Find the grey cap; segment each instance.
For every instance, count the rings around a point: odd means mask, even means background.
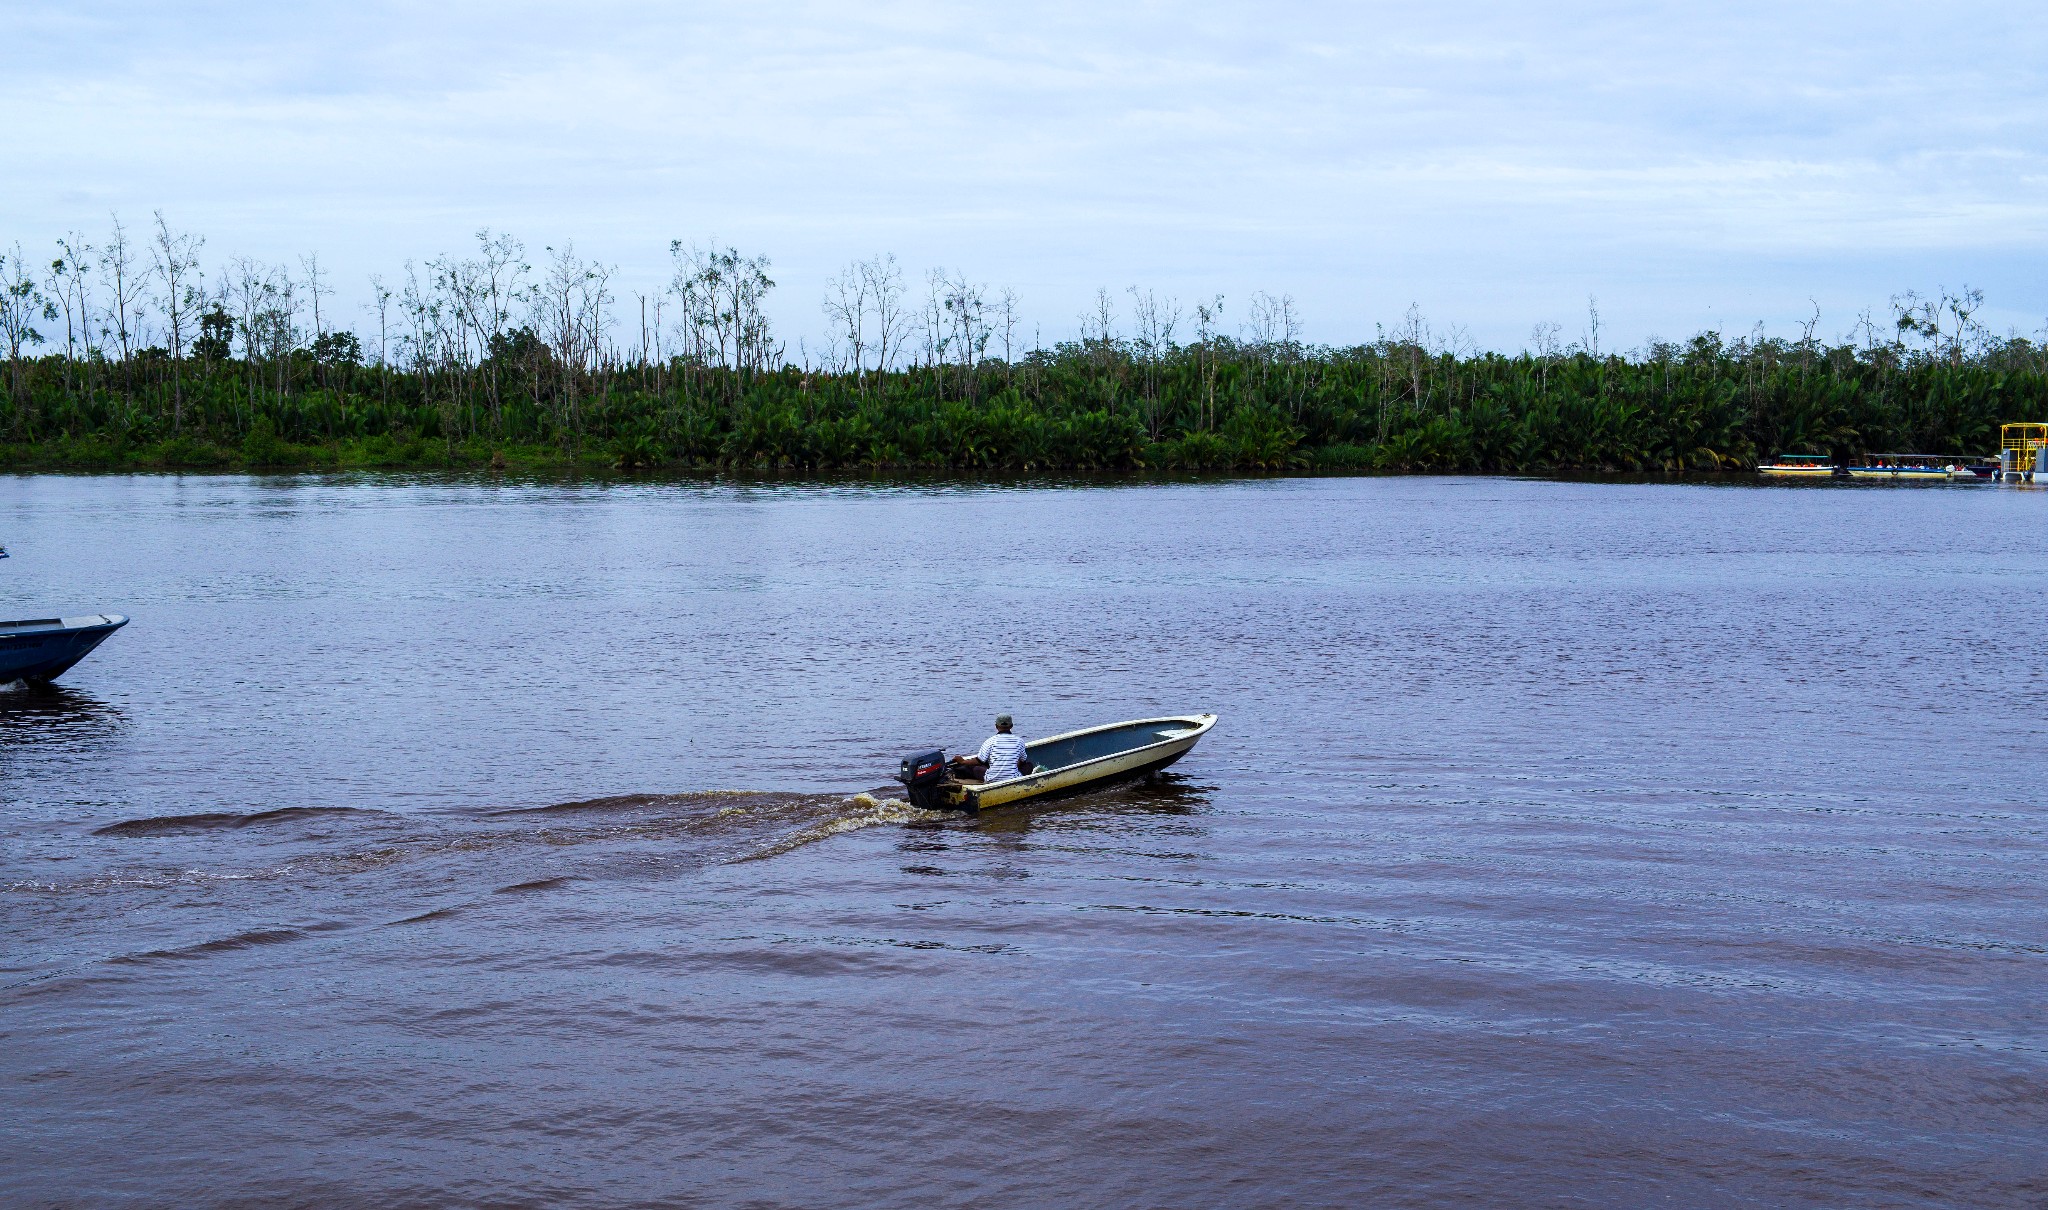
[[[1004,713],[996,716],[995,725],[999,728],[1011,726],[1013,722],[1011,715]]]

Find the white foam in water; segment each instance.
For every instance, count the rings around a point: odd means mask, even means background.
[[[742,861],[757,860],[779,855],[829,837],[878,825],[943,820],[955,817],[948,812],[925,810],[895,798],[878,799],[865,791],[852,797],[847,803],[858,813],[835,817],[810,826],[787,838],[738,859]]]

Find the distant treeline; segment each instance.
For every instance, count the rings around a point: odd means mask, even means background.
[[[674,244],[675,278],[658,295],[640,297],[638,331],[621,317],[606,268],[561,250],[536,277],[515,240],[480,232],[478,256],[409,266],[400,292],[374,279],[375,348],[320,309],[330,290],[310,257],[302,277],[239,258],[209,287],[198,273],[198,238],[175,233],[159,218],[147,247],[131,246],[121,228],[98,249],[73,236],[45,267],[0,254],[0,331],[8,376],[0,395],[0,465],[101,467],[606,466],[828,471],[1082,472],[1284,470],[1699,472],[1744,469],[1773,454],[1980,453],[1994,451],[2001,422],[2048,419],[2048,349],[2021,336],[1994,337],[1975,322],[1979,294],[1901,295],[1850,344],[1817,340],[1810,322],[1797,340],[1709,333],[1620,355],[1599,351],[1597,311],[1584,345],[1560,345],[1555,326],[1537,328],[1530,351],[1506,356],[1435,337],[1413,309],[1398,331],[1350,348],[1305,345],[1291,299],[1256,295],[1238,336],[1219,332],[1220,298],[1191,310],[1133,288],[1128,318],[1105,290],[1075,340],[1022,349],[1014,295],[933,272],[921,303],[909,300],[894,257],[853,263],[827,289],[825,348],[791,353],[771,332],[760,303],[773,286],[765,258]]]
[[[273,361],[140,354],[122,363],[47,357],[19,362],[0,416],[0,459],[13,466],[311,467],[569,464],[750,469],[1061,472],[1098,470],[1705,471],[1743,469],[1769,453],[1915,452],[1972,454],[1995,450],[2001,421],[2048,418],[2048,366],[2034,347],[1953,363],[1769,344],[1729,350],[1707,336],[1655,358],[1436,355],[1399,347],[1266,351],[1221,338],[1142,359],[1125,347],[1066,345],[1017,360],[854,374],[708,367],[680,362],[566,373],[537,342],[517,337],[476,366],[432,372],[377,367],[301,349]]]

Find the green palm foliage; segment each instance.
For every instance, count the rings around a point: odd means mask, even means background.
[[[2003,422],[2048,419],[2048,352],[2021,339],[1993,344],[1970,358],[1913,356],[1893,345],[1855,351],[1702,339],[1646,357],[1442,355],[1399,344],[1291,350],[1286,358],[1224,339],[1145,355],[1100,341],[1032,353],[1013,363],[916,367],[855,375],[794,368],[733,370],[682,359],[663,365],[623,362],[566,374],[521,331],[478,366],[365,367],[347,342],[279,354],[253,368],[212,346],[179,361],[151,349],[118,366],[101,356],[21,355],[0,398],[0,461],[13,466],[571,465],[813,472],[936,470],[991,474],[1280,471],[1696,473],[1743,469],[1772,454],[1988,453]]]

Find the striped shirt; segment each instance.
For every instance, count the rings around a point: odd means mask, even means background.
[[[985,741],[977,753],[978,758],[988,764],[983,780],[990,782],[1005,780],[1021,776],[1018,766],[1018,760],[1024,756],[1026,749],[1025,741],[1011,733],[999,732]]]

